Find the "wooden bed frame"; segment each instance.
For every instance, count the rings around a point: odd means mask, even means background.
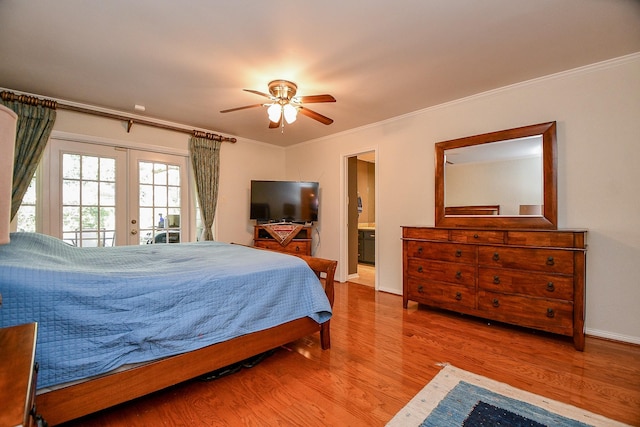
[[[319,331],[322,349],[330,349],[330,320],[320,325],[307,316],[266,330],[256,332],[197,350],[163,359],[126,370],[102,376],[73,385],[36,395],[36,410],[49,425],[56,425],[133,399],[199,376],[315,333]],[[334,278],[337,261],[299,255],[324,282],[325,292],[332,307],[334,298]]]
[[[449,206],[445,207],[445,216],[452,215],[500,215],[500,205],[473,205],[471,206]]]

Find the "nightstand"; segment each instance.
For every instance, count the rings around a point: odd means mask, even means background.
[[[31,323],[22,325],[4,328],[0,329],[0,381],[0,402],[2,402],[2,409],[0,409],[0,426],[24,426],[47,425],[42,418],[36,416],[35,403],[35,394],[37,378],[37,366],[35,362],[35,355],[37,331],[37,323]]]

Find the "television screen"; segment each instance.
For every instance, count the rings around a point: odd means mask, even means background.
[[[315,182],[280,181],[265,181],[251,180],[251,189],[250,219],[254,219],[260,222],[312,222],[318,220],[318,197],[319,183]]]

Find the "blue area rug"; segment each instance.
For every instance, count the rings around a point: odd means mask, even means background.
[[[577,427],[624,426],[626,425],[573,406],[542,397],[478,375],[448,365],[388,423],[386,427],[475,427],[479,426],[528,427],[555,426],[562,427]]]

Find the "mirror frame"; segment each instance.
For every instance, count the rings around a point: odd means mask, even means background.
[[[557,229],[557,162],[556,121],[521,127],[435,143],[435,227],[444,227],[489,228]],[[543,143],[542,159],[543,163],[543,211],[541,216],[510,216],[488,215],[445,215],[445,179],[444,175],[445,163],[445,150],[450,149],[485,144],[536,135],[542,135]]]

